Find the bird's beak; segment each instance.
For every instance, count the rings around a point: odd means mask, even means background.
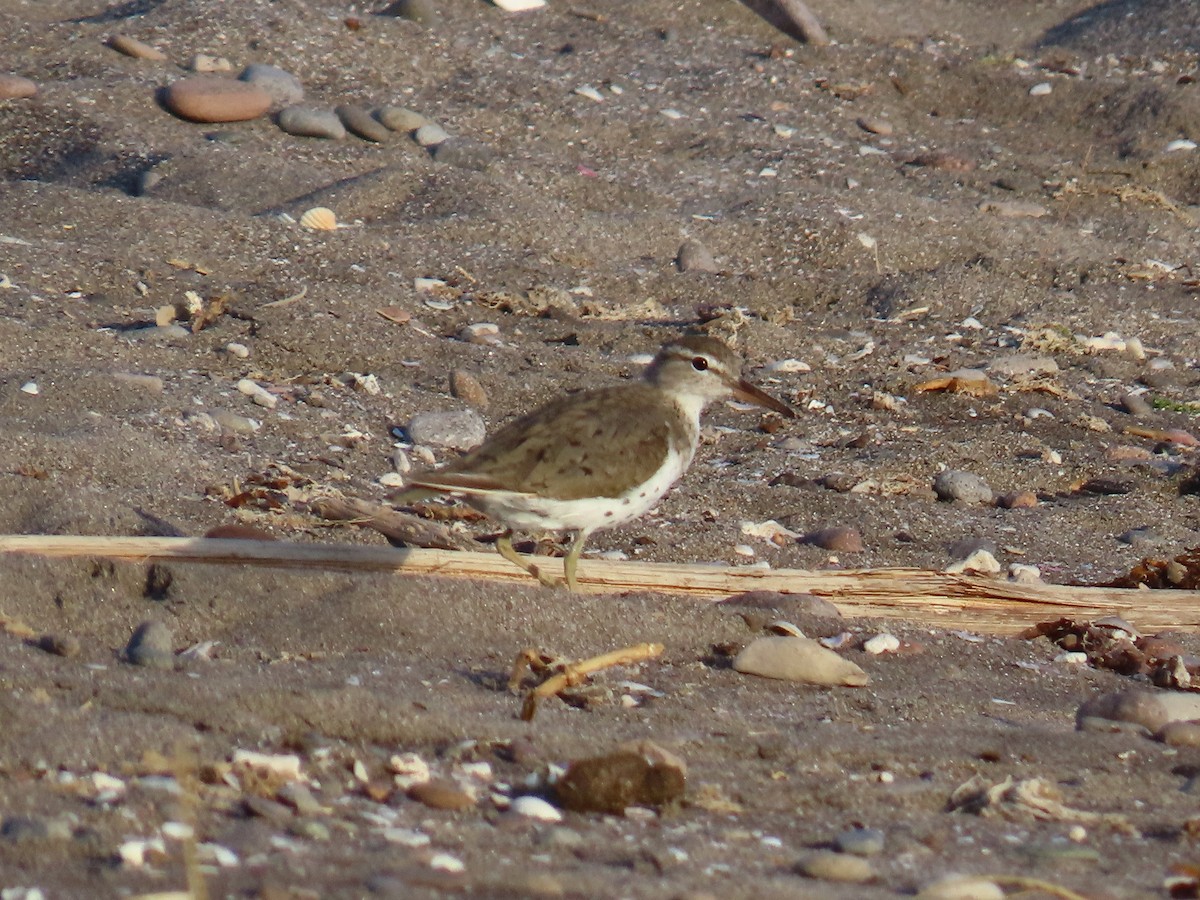
[[[794,411],[783,402],[766,393],[751,383],[743,379],[734,384],[732,390],[734,397],[741,400],[776,412],[788,418],[796,417]]]

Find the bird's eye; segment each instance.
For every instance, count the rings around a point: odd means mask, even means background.
[[[692,364],[693,368],[697,371],[704,371],[708,369],[709,364],[707,358],[700,356],[693,357]]]

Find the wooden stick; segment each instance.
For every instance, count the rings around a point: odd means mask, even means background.
[[[830,599],[848,616],[904,618],[932,626],[1003,634],[1017,632],[1034,623],[1064,616],[1084,618],[1121,614],[1142,630],[1174,629],[1200,632],[1200,591],[1119,589],[1115,588],[1016,584],[994,579],[909,568],[819,571],[616,561],[584,559],[578,573],[581,591],[588,593],[652,590],[718,599],[743,591],[758,590],[816,594]],[[157,560],[324,570],[369,571],[474,578],[534,587],[531,577],[494,553],[395,548],[372,546],[197,538],[12,535],[0,537],[0,554],[30,554],[47,557],[99,557],[140,561]]]
[[[610,667],[629,665],[658,657],[664,652],[665,646],[659,643],[643,643],[638,645],[612,651],[574,663],[567,664],[562,672],[552,676],[532,690],[526,697],[522,707],[521,716],[522,721],[530,721],[534,718],[539,700],[556,695],[568,688],[580,684],[594,673]],[[523,660],[528,664],[528,656],[522,653],[514,667],[513,677],[519,679],[518,671]]]

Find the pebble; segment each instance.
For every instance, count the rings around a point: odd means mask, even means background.
[[[0,74],[0,100],[9,99],[21,99],[33,97],[38,93],[37,83],[27,78],[12,74]]]
[[[626,750],[619,750],[610,754],[573,761],[554,785],[555,799],[566,809],[583,812],[604,812],[621,816],[628,807],[659,807],[683,797],[687,777],[679,764],[667,759],[650,759],[643,753]]]
[[[149,620],[141,623],[134,631],[124,651],[124,658],[131,664],[144,667],[164,669],[174,668],[173,636],[167,625],[157,620]]]
[[[877,855],[883,851],[885,843],[885,836],[882,830],[870,828],[852,828],[837,835],[834,840],[835,847],[841,852],[863,857]]]
[[[689,238],[678,249],[675,262],[679,271],[685,272],[717,273],[719,269],[712,254],[704,244],[697,240]]]
[[[420,413],[412,418],[407,429],[410,440],[421,445],[466,451],[478,446],[482,443],[486,435],[486,427],[480,415],[472,410],[456,410],[452,411]]]
[[[1000,564],[992,553],[985,549],[978,549],[965,558],[946,567],[945,572],[952,574],[972,573],[986,575],[997,575],[1001,570]]]
[[[155,61],[166,61],[168,58],[166,54],[154,47],[128,35],[118,34],[110,37],[106,42],[109,47],[124,55],[134,58]]]
[[[7,841],[15,844],[43,840],[50,836],[50,829],[44,820],[37,818],[17,815],[6,817],[0,825],[0,837]]]
[[[530,795],[524,795],[514,799],[510,807],[512,813],[543,822],[560,822],[563,817],[562,812],[542,798]]]
[[[238,381],[236,386],[238,391],[244,395],[250,397],[255,404],[268,409],[275,409],[279,398],[248,377]]]
[[[1168,723],[1156,732],[1155,738],[1169,746],[1180,747],[1200,747],[1200,722],[1190,721],[1177,721]]]
[[[113,381],[151,393],[162,393],[164,389],[164,382],[162,378],[141,373],[127,372],[117,372],[113,374]]]
[[[1008,581],[1019,584],[1042,584],[1041,572],[1038,566],[1024,563],[1011,563],[1008,572]]]
[[[415,129],[413,136],[415,140],[420,146],[428,148],[437,146],[449,140],[450,136],[440,125],[432,122],[427,122]]]
[[[225,352],[238,359],[247,359],[250,355],[250,349],[244,344],[237,342],[229,342],[224,347]]]
[[[81,651],[81,645],[79,640],[73,636],[67,635],[43,634],[38,638],[37,643],[38,648],[48,653],[66,658],[72,658],[78,656]]]
[[[277,123],[280,129],[289,134],[296,136],[339,140],[346,136],[346,128],[336,114],[330,111],[300,106],[289,106],[279,113]]]
[[[1049,95],[1052,91],[1052,85],[1048,82],[1041,82],[1031,87],[1029,91],[1030,96],[1042,96]]]
[[[412,829],[392,827],[384,829],[382,835],[386,841],[415,849],[431,845],[431,838],[422,832]]]
[[[1082,727],[1083,720],[1095,718],[1140,725],[1152,733],[1158,733],[1170,722],[1200,720],[1200,694],[1175,692],[1155,692],[1139,689],[1104,694],[1091,698],[1080,706],[1076,714],[1077,727]]]
[[[770,678],[827,686],[865,686],[869,681],[867,674],[856,664],[827,649],[817,642],[806,638],[782,636],[765,636],[755,640],[742,650],[734,660],[733,667],[738,672]]]
[[[1032,508],[1039,505],[1039,499],[1035,492],[1028,490],[1021,490],[1008,493],[999,497],[997,501],[997,505],[1005,509],[1015,509]]]
[[[377,13],[379,15],[406,19],[428,27],[436,26],[440,21],[440,16],[432,0],[396,0]]]
[[[480,409],[487,409],[489,404],[489,398],[486,390],[476,376],[466,370],[456,369],[451,372],[450,381],[451,392],[454,397],[462,400],[473,408]]]
[[[304,782],[290,781],[279,788],[277,795],[278,800],[292,807],[299,815],[310,816],[322,814],[326,811]]]
[[[812,532],[800,538],[802,543],[813,545],[828,551],[840,553],[854,553],[863,552],[865,548],[860,532],[856,528],[849,526],[834,526]]]
[[[490,146],[477,141],[458,138],[450,138],[432,147],[432,158],[437,162],[465,170],[483,172],[489,168],[497,156]]]
[[[950,502],[958,501],[968,504],[990,504],[994,497],[993,491],[984,479],[973,473],[960,470],[949,469],[938,473],[933,482],[933,488],[939,500]]]
[[[393,131],[399,132],[412,133],[423,126],[431,123],[426,117],[412,110],[406,108],[393,106],[386,106],[379,109],[376,114],[377,119],[386,127]]]
[[[211,412],[212,420],[224,431],[239,434],[253,434],[258,431],[261,426],[257,421],[224,409],[216,409]]]
[[[879,655],[894,652],[898,650],[900,646],[900,641],[895,635],[888,633],[881,633],[876,635],[864,642],[863,647],[864,651],[872,655]]]
[[[1051,357],[1022,353],[1016,353],[999,357],[991,361],[988,365],[988,370],[997,374],[1012,378],[1024,376],[1055,374],[1059,372],[1059,367],[1056,361]]]
[[[454,782],[447,779],[435,778],[430,780],[412,785],[406,792],[407,797],[431,808],[456,811],[473,807],[476,802],[473,796]]]
[[[794,868],[798,873],[814,879],[846,883],[862,883],[875,878],[874,869],[870,862],[863,857],[829,851],[818,851],[800,860]]]
[[[1154,545],[1160,542],[1160,536],[1150,526],[1140,526],[1126,531],[1118,536],[1117,540],[1122,543],[1133,547],[1146,548]]]
[[[225,73],[232,72],[234,66],[227,58],[203,53],[196,53],[189,63],[188,68],[197,73]]]
[[[962,875],[948,875],[925,887],[917,896],[917,900],[1003,900],[1007,895],[1001,887],[994,882],[980,876]]]
[[[271,100],[271,108],[277,110],[298,104],[304,99],[305,92],[302,84],[298,77],[283,69],[269,64],[254,63],[246,67],[239,76],[239,80],[257,87],[267,94]]]
[[[458,333],[458,337],[465,342],[474,344],[489,345],[497,345],[501,342],[499,337],[500,329],[498,324],[487,322],[465,325]]]
[[[860,129],[869,133],[886,137],[891,136],[894,132],[894,127],[893,123],[886,119],[880,117],[868,116],[862,116],[857,119],[856,123]]]
[[[257,118],[265,114],[271,106],[271,96],[261,88],[253,84],[212,75],[194,75],[177,80],[164,90],[164,103],[169,111],[182,118],[203,123],[237,122]]]
[[[1146,417],[1153,413],[1153,408],[1141,393],[1128,393],[1122,397],[1121,404],[1125,411],[1136,418]]]
[[[356,106],[343,104],[336,107],[334,111],[341,122],[349,132],[364,140],[377,143],[384,143],[391,139],[392,131],[373,117],[366,109]]]

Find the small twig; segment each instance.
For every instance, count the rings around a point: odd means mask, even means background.
[[[279,300],[273,301],[263,304],[260,308],[266,308],[277,307],[287,305],[302,299],[307,294],[308,286],[304,285],[297,293]]]
[[[1064,900],[1089,900],[1085,896],[1069,889],[1041,879],[1024,876],[1001,875],[993,876],[984,875],[979,878],[995,883],[1000,886],[1010,886],[1032,891],[1039,891]]]
[[[657,643],[644,643],[635,646],[613,651],[568,665],[559,673],[532,690],[523,703],[521,714],[522,720],[529,721],[533,719],[539,701],[545,697],[557,695],[567,688],[580,684],[592,674],[607,668],[624,665],[629,665],[658,657],[664,652],[664,645]],[[523,672],[533,661],[530,655],[533,651],[524,651],[517,659],[514,665],[514,677],[518,682]]]

